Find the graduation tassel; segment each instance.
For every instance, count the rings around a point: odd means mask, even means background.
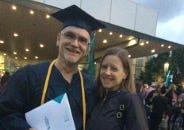
[[[88,61],[88,69],[87,69],[89,74],[93,76],[95,75],[95,71],[94,60],[94,48],[95,36],[95,32],[89,44],[88,53],[87,59]]]
[[[168,70],[165,80],[165,84],[167,88],[170,82],[170,80],[171,70]]]

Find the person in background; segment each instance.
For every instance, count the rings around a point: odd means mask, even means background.
[[[170,117],[169,124],[169,130],[184,130],[184,93],[181,93],[178,97],[177,103],[176,104],[173,109],[173,111]]]
[[[0,93],[1,93],[5,90],[7,82],[8,82],[10,75],[11,74],[7,71],[5,71],[5,72],[1,79],[0,86]]]
[[[168,119],[166,119],[166,114],[167,116],[170,114],[168,114],[171,107],[169,103],[169,99],[165,96],[166,91],[165,87],[159,84],[156,86],[156,90],[153,95],[151,103],[152,107],[152,110],[150,114],[150,130],[159,130],[160,128],[165,129],[167,129],[168,128],[167,123]],[[162,123],[163,118],[164,120]]]
[[[37,107],[46,102],[55,98],[60,95],[65,93],[67,94],[71,109],[76,129],[76,130],[80,130],[85,129],[85,116],[87,119],[93,107],[95,102],[94,83],[91,77],[93,77],[81,72],[78,69],[78,65],[82,58],[86,55],[88,47],[93,31],[105,27],[102,23],[91,16],[73,4],[72,6],[68,7],[53,14],[52,16],[63,23],[62,30],[58,33],[56,43],[59,49],[57,58],[51,62],[47,62],[41,63],[34,65],[28,65],[20,69],[14,74],[12,76],[7,85],[6,91],[1,95],[0,100],[0,130],[29,130],[33,129],[26,121],[25,117],[25,113]],[[81,99],[85,97],[86,103]],[[84,89],[84,93],[82,96],[82,89]],[[46,93],[42,92],[46,89]],[[86,109],[86,115],[84,110]],[[45,82],[48,81],[48,84]]]
[[[175,104],[177,101],[177,95],[179,95],[177,92],[177,86],[175,84],[171,84],[167,87],[169,88],[166,93],[165,95],[168,99],[171,106]]]
[[[97,90],[99,99],[97,104],[94,109],[88,121],[87,126],[87,130],[148,130],[148,128],[146,116],[144,108],[139,98],[136,94],[135,86],[133,76],[131,71],[131,67],[129,62],[128,53],[127,51],[121,48],[114,47],[106,50],[101,60],[99,72],[97,80],[96,88]]]
[[[146,95],[146,92],[149,87],[147,83],[143,83],[143,88],[142,93],[145,99]]]
[[[143,82],[140,80],[136,79],[135,82],[136,92],[138,96],[142,102],[144,105],[145,103],[145,101],[143,93]]]

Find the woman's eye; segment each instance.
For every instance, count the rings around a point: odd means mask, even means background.
[[[101,67],[102,69],[106,69],[108,67],[106,65],[102,65]]]
[[[111,67],[112,72],[113,71],[117,71],[117,68],[113,67]]]

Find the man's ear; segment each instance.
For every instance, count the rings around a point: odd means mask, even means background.
[[[89,42],[87,47],[85,56],[86,56],[91,52],[91,48]]]
[[[56,46],[59,46],[60,39],[61,33],[62,32],[58,32],[56,42]]]

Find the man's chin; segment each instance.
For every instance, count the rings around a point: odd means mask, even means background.
[[[78,59],[67,59],[66,61],[70,64],[78,64],[80,60]]]

